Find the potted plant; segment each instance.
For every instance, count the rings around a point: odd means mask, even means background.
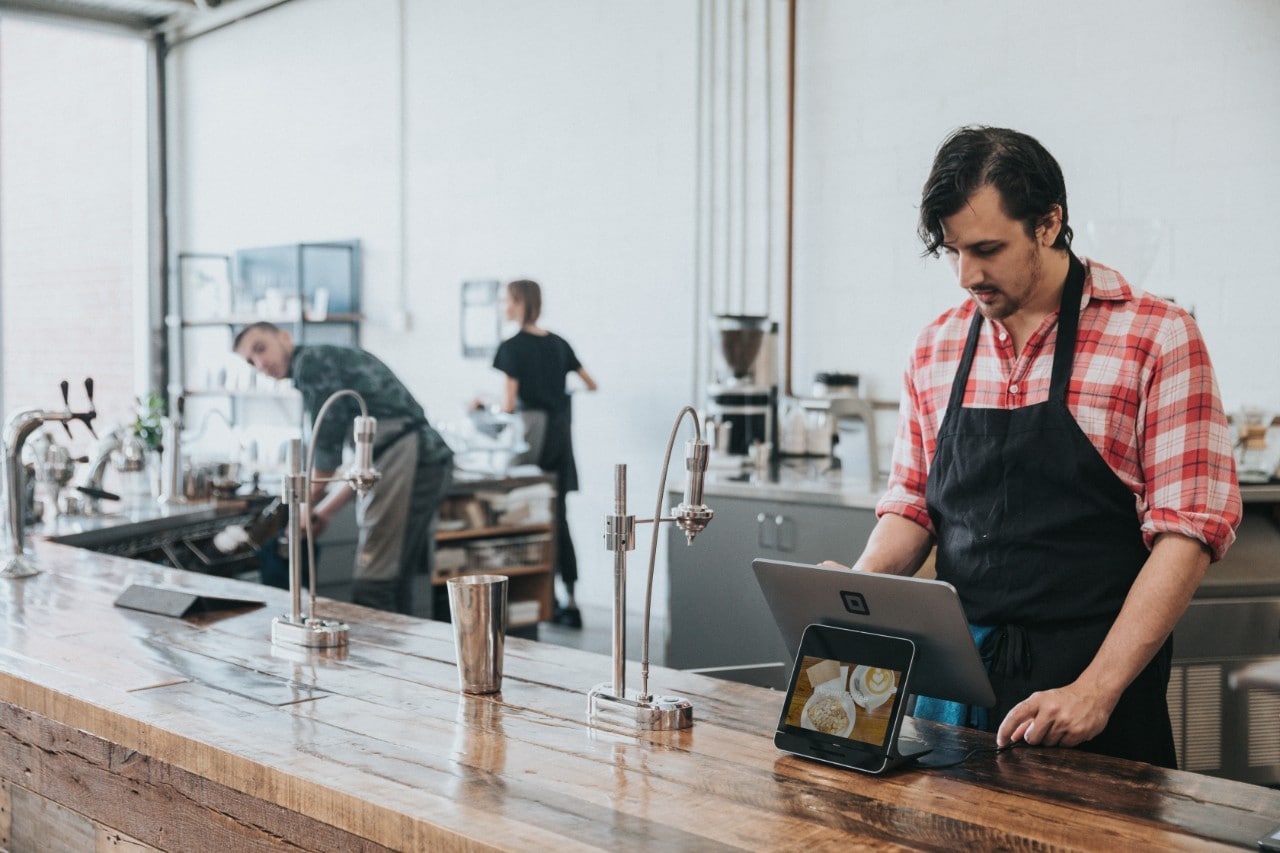
[[[165,400],[158,394],[151,392],[144,397],[135,397],[135,419],[130,429],[131,436],[145,448],[147,480],[153,497],[159,495],[160,457],[163,445],[163,419],[165,415]]]

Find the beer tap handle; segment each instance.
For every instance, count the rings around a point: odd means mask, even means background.
[[[89,405],[89,410],[84,420],[86,426],[94,438],[97,439],[97,435],[92,425],[91,420],[96,417],[96,405],[93,399],[94,380],[90,377],[86,377],[84,381],[84,385]]]
[[[89,398],[89,410],[85,412],[73,412],[69,402],[69,383],[66,379],[61,381],[60,386],[64,403],[64,410],[58,418],[69,437],[73,437],[69,425],[69,420],[78,420],[84,423],[95,439],[97,438],[96,432],[93,428],[91,421],[97,415],[92,398],[92,379],[85,379],[85,386],[86,392]]]
[[[69,395],[69,382],[65,379],[60,382],[60,387],[64,404],[64,411],[70,414]],[[66,432],[69,438],[73,438],[72,434],[70,430],[67,417],[63,416],[59,421]]]

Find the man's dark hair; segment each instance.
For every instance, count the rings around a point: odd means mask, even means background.
[[[1006,215],[1023,223],[1028,236],[1033,236],[1037,227],[1046,221],[1056,204],[1061,210],[1061,228],[1053,249],[1069,249],[1073,233],[1069,225],[1065,183],[1060,166],[1051,154],[1033,137],[1011,129],[982,126],[967,126],[954,131],[939,147],[922,193],[918,233],[925,246],[924,254],[936,256],[943,242],[942,219],[957,213],[978,189],[989,184],[999,191]]]
[[[233,341],[232,351],[237,350],[245,336],[252,330],[261,330],[273,333],[277,333],[281,330],[276,324],[266,321],[257,321],[241,329],[236,335]]]

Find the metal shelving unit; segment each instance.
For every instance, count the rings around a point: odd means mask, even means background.
[[[236,426],[251,422],[256,410],[267,406],[277,418],[281,402],[290,408],[293,422],[301,426],[300,396],[289,386],[262,378],[230,350],[236,334],[250,323],[267,320],[287,330],[299,344],[320,343],[359,346],[361,322],[361,261],[359,240],[347,240],[282,245],[238,250],[233,254],[179,253],[170,303],[173,312],[166,318],[170,344],[170,383],[167,390],[171,408],[180,397],[222,407],[229,423]]]

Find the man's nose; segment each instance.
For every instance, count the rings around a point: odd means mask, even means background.
[[[955,268],[958,282],[961,287],[967,288],[981,283],[983,279],[982,265],[975,257],[961,253],[955,259]]]

